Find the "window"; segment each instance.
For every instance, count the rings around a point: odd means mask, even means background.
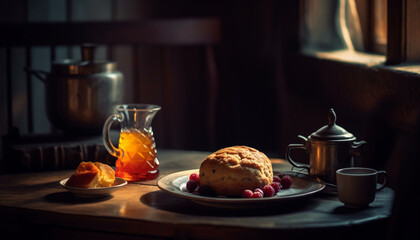
[[[404,63],[416,63],[420,62],[420,30],[420,4],[415,0],[340,0],[336,1],[308,0],[301,1],[303,11],[301,25],[301,38],[302,46],[305,52],[328,52],[340,50],[342,54],[344,49],[351,51],[373,54],[372,57],[378,54],[387,57],[382,59],[388,64],[392,65]]]
[[[394,63],[411,62],[420,62],[420,47],[418,43],[420,40],[420,3],[416,0],[388,0],[388,28],[387,61],[392,64]]]
[[[369,10],[368,9],[368,14],[370,14],[371,23],[371,27],[367,29],[372,29],[372,38],[371,47],[372,45],[371,51],[379,53],[386,54],[387,34],[387,0],[373,0]]]

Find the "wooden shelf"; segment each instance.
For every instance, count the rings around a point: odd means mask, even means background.
[[[4,158],[2,162],[2,172],[21,172],[44,171],[67,169],[75,169],[81,161],[98,161],[113,165],[116,159],[108,153],[102,143],[102,136],[72,136],[60,133],[51,134],[40,135],[38,134],[21,136],[11,139],[6,137],[2,138],[5,143],[3,148],[4,154]],[[111,137],[115,145],[117,145],[119,136],[117,131],[111,131]]]

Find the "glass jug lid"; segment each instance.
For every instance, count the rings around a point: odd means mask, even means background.
[[[355,139],[354,135],[350,133],[343,128],[337,125],[336,124],[336,115],[333,109],[331,108],[329,112],[328,119],[328,125],[326,125],[310,135],[309,138],[314,140],[331,141],[350,141],[355,140]]]

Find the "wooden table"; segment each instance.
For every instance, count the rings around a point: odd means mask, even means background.
[[[98,199],[86,199],[78,198],[60,186],[59,181],[70,176],[73,171],[61,171],[0,175],[0,228],[3,234],[11,233],[11,236],[30,238],[38,237],[56,239],[176,239],[298,239],[302,238],[351,239],[360,236],[373,236],[377,239],[385,236],[392,205],[394,193],[391,189],[386,188],[378,193],[375,200],[368,208],[359,210],[349,209],[339,202],[336,195],[322,192],[306,198],[264,209],[238,209],[234,210],[205,207],[163,192],[156,185],[157,180],[139,183],[131,183],[114,192],[112,196]],[[160,163],[160,177],[179,171],[199,168],[201,161],[210,153],[204,152],[169,150],[159,150],[158,155]],[[290,165],[281,159],[272,159],[274,170],[291,170]]]

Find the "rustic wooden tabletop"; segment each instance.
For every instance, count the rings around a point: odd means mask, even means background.
[[[31,237],[38,236],[55,239],[93,238],[110,239],[159,238],[194,239],[259,239],[263,238],[292,239],[321,237],[325,239],[348,239],[360,236],[384,236],[391,210],[394,191],[388,187],[377,193],[375,201],[366,209],[351,209],[344,207],[335,194],[320,192],[311,196],[262,208],[228,209],[203,206],[167,193],[158,188],[157,181],[166,175],[185,170],[199,168],[201,161],[210,153],[204,152],[173,150],[158,150],[158,156],[160,163],[160,175],[159,179],[138,183],[130,183],[114,192],[111,196],[100,198],[79,198],[60,186],[59,181],[70,176],[74,171],[70,170],[0,175],[0,229],[19,237]],[[272,159],[273,169],[279,171],[291,170],[291,166],[282,159]]]

